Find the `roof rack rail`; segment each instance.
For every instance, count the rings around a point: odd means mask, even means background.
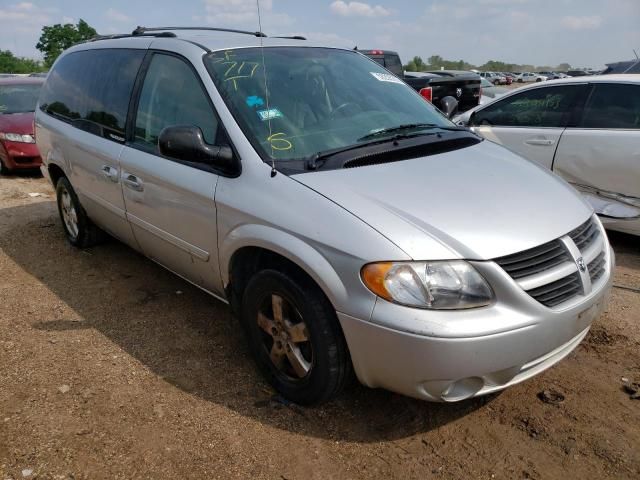
[[[270,38],[274,38],[287,39],[302,40],[307,40],[307,38],[303,36],[299,35],[295,35],[291,36],[275,36]]]
[[[132,34],[111,34],[109,35],[97,35],[85,41],[88,42],[93,42],[103,40],[116,39],[125,38],[129,38],[133,36]],[[159,32],[155,33],[146,33],[135,36],[142,36],[165,37],[176,37],[175,33],[169,32]],[[83,41],[78,43],[84,43]]]
[[[130,34],[133,36],[138,36],[148,34],[148,32],[165,32],[179,30],[200,30],[215,31],[236,33],[252,35],[258,37],[267,37],[267,35],[262,32],[256,31],[254,32],[241,30],[212,27],[145,27],[139,26]]]

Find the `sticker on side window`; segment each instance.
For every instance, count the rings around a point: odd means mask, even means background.
[[[283,117],[283,114],[276,108],[270,108],[272,109],[265,110],[261,110],[257,111],[257,113],[261,120],[264,121],[270,120]]]
[[[399,78],[392,74],[374,72],[370,72],[370,74],[378,80],[384,82],[403,84],[403,81],[399,79]]]

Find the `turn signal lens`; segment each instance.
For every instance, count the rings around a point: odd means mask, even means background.
[[[374,263],[363,266],[361,273],[363,281],[370,290],[377,295],[392,302],[392,298],[385,286],[384,281],[387,274],[392,267],[392,262],[382,262],[380,263]]]

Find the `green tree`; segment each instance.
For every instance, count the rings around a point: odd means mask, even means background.
[[[407,71],[423,71],[426,69],[427,65],[424,64],[424,62],[421,57],[417,56],[416,56],[411,60],[409,62],[404,68]]]
[[[97,35],[97,31],[81,18],[76,26],[70,23],[64,24],[56,24],[52,26],[44,26],[36,48],[44,54],[44,61],[46,66],[50,67],[61,53],[66,49],[79,42],[87,40]]]
[[[30,73],[42,71],[44,70],[43,65],[39,62],[35,60],[21,57],[16,57],[11,51],[7,50],[6,51],[0,50],[0,73]]]
[[[468,63],[463,60],[447,60],[439,55],[433,55],[428,59],[429,65],[427,69],[436,70],[442,69],[451,70],[467,70],[475,68],[472,64]]]

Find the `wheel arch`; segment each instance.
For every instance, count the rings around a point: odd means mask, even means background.
[[[49,163],[47,169],[51,182],[55,188],[59,179],[62,177],[66,177],[68,178],[62,167],[61,167],[55,163]]]
[[[346,287],[335,270],[323,255],[309,244],[290,234],[265,225],[242,225],[228,234],[220,246],[220,266],[223,284],[228,297],[235,309],[235,303],[251,275],[260,269],[282,265],[287,268],[296,270],[311,279],[320,289],[335,308],[347,301],[348,296]]]

